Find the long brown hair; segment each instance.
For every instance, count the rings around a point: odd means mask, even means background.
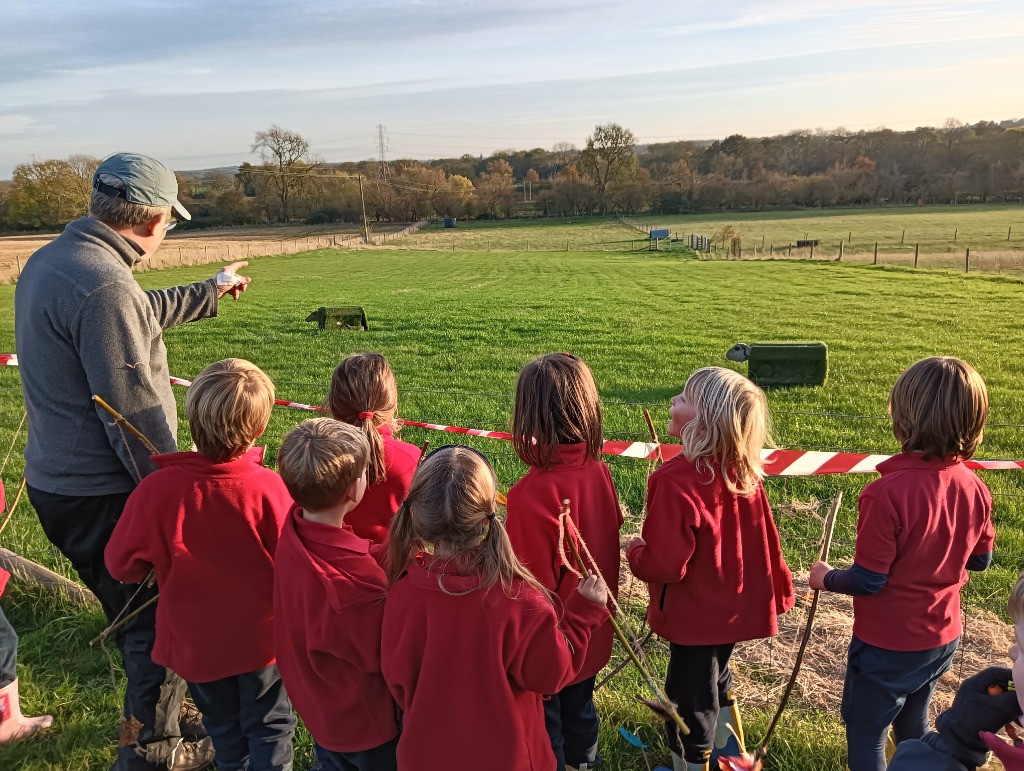
[[[421,463],[414,475],[408,495],[391,524],[388,548],[388,578],[392,584],[401,577],[411,559],[430,544],[438,552],[450,555],[455,569],[462,575],[480,575],[480,588],[487,589],[500,582],[506,593],[510,592],[514,581],[519,580],[536,589],[550,599],[550,595],[516,556],[497,511],[497,483],[493,469],[484,457],[472,449],[459,446],[450,446],[437,449]]]
[[[385,424],[393,424],[398,404],[397,384],[393,372],[384,356],[377,353],[362,353],[349,356],[340,363],[333,373],[326,405],[335,419],[353,425],[362,430],[370,446],[370,456],[367,472],[367,485],[372,486],[386,480],[386,462],[383,439],[378,428]]]
[[[601,407],[593,375],[585,363],[576,356],[564,353],[542,355],[528,364],[521,370],[518,378],[512,424],[514,450],[522,461],[532,467],[546,468],[550,466],[557,445],[585,443],[590,457],[599,459],[603,444]]]
[[[983,439],[988,412],[988,395],[986,385],[978,372],[970,364],[951,356],[935,356],[918,361],[901,374],[890,392],[888,406],[893,422],[893,431],[904,452],[921,452],[927,457],[970,459]]]
[[[719,367],[705,367],[695,371],[686,382],[682,393],[695,411],[695,418],[683,427],[680,433],[684,456],[714,478],[717,466],[728,489],[735,494],[748,495],[754,492],[763,474],[761,451],[769,441],[770,417],[764,392],[747,378],[732,370]]]

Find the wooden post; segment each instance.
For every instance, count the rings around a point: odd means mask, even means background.
[[[788,246],[788,251],[787,256],[791,257],[792,253],[792,249],[793,245],[791,242]]]
[[[529,239],[527,239],[526,246],[526,251],[529,252],[530,250],[530,244]]]
[[[970,252],[970,248],[968,247],[965,254],[965,273],[969,272],[969,264]]]
[[[874,244],[874,252],[873,265],[877,265],[878,261],[878,243],[877,240]]]
[[[769,247],[770,252],[770,256],[773,257],[774,255],[774,246],[772,243]]]
[[[901,237],[901,245],[903,245],[905,240],[905,229],[903,229]]]
[[[179,263],[184,266],[184,261],[182,255],[182,251],[181,247],[178,248],[179,258]]]
[[[957,241],[958,229],[959,228],[955,228],[954,233],[954,242],[956,242]]]
[[[810,259],[814,260],[813,259],[814,255],[814,245],[813,240],[810,245]]]
[[[19,278],[22,271],[22,267],[21,263],[20,256],[16,255],[16,259],[18,271],[18,276]]]
[[[842,260],[844,253],[844,241],[841,240],[839,246],[839,252],[838,261],[842,261]]]
[[[852,231],[850,231],[849,230],[847,242],[852,242]]]
[[[763,233],[762,238],[762,242],[761,247],[763,251],[763,249],[765,245],[765,236]]]
[[[567,237],[566,242],[566,249],[565,249],[568,253],[569,249],[569,240]]]
[[[77,605],[86,605],[98,602],[95,596],[88,590],[76,583],[7,549],[0,548],[0,566],[8,571],[18,579],[23,580],[41,587],[52,594],[61,594]]]
[[[363,191],[363,180],[361,174],[358,177],[358,184],[361,202],[362,218],[362,228],[364,245],[369,243],[369,233],[366,216],[365,201]]]
[[[918,266],[919,250],[919,242],[915,242],[914,265],[915,270]]]
[[[1010,241],[1012,229],[1012,225],[1011,227],[1008,227],[1007,240],[1008,241]]]

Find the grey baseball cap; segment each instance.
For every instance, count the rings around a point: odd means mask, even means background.
[[[93,178],[93,188],[111,197],[124,197],[128,202],[157,207],[171,206],[177,217],[189,221],[192,216],[177,198],[178,187],[175,175],[166,165],[148,156],[132,153],[114,153],[101,162]],[[124,183],[123,190],[100,181],[100,175],[112,175]]]

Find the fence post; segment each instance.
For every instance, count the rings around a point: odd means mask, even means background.
[[[903,245],[905,240],[905,229],[903,229],[901,237],[901,245]]]
[[[178,248],[179,258],[179,263],[184,266],[184,261],[182,255],[182,251],[181,247]]]
[[[526,244],[526,251],[529,252],[530,250],[530,243],[529,239],[527,239]]]
[[[874,252],[873,265],[877,265],[878,261],[878,243],[877,240],[874,244]]]
[[[813,259],[814,253],[814,245],[813,240],[810,245],[810,259],[814,260]]]
[[[970,248],[968,247],[965,254],[965,273],[969,273],[969,264],[970,252]]]
[[[959,228],[955,228],[954,233],[954,242],[956,242],[957,241],[958,229]]]
[[[844,241],[841,240],[839,246],[839,254],[837,262],[838,261],[842,261],[842,260],[844,253]]]
[[[765,236],[763,233],[762,238],[762,242],[761,247],[763,251],[763,249],[765,245]]]
[[[1008,227],[1007,240],[1008,241],[1010,241],[1012,229],[1012,225],[1011,227]]]
[[[770,257],[773,257],[774,255],[774,246],[772,243],[769,247],[770,251]]]
[[[566,249],[565,249],[568,253],[569,249],[569,240],[567,237],[566,242]]]
[[[20,258],[20,256],[16,255],[16,259],[18,271],[18,275],[17,278],[20,278],[20,275],[22,271],[22,266]]]
[[[915,243],[914,263],[914,267],[916,270],[918,266],[919,248],[919,242]]]
[[[791,257],[792,253],[792,248],[793,246],[791,242],[788,246],[788,251],[787,256]]]

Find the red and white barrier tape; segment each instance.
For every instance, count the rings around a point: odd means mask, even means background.
[[[761,454],[766,474],[774,476],[803,476],[848,473],[871,473],[876,471],[878,464],[891,456],[878,454],[846,453],[784,449],[764,449]],[[640,459],[653,460],[658,456],[659,445],[651,442],[630,442],[618,440],[605,440],[603,447],[604,454]],[[511,441],[512,435],[506,432],[467,428],[397,419],[401,425],[451,433]],[[964,465],[975,470],[1024,470],[1024,461],[1004,460],[967,460]],[[279,399],[274,399],[277,405],[314,412],[325,412],[324,407]],[[680,445],[662,444],[660,448],[662,457],[667,460],[679,454],[682,449]],[[0,354],[0,365],[18,366],[16,354]],[[192,381],[171,376],[171,384],[188,387]]]

